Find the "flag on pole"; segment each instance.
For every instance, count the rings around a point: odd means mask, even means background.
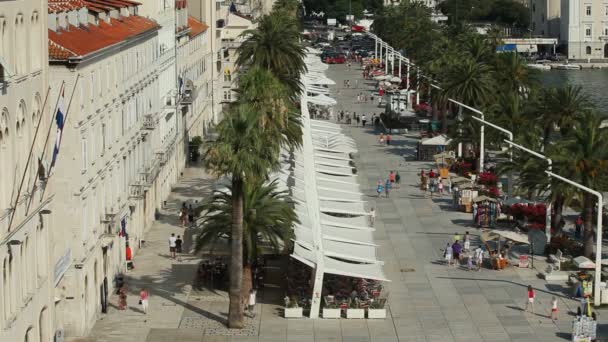
[[[53,167],[56,161],[57,156],[59,152],[60,145],[61,143],[62,133],[64,126],[65,111],[64,102],[65,104],[64,97],[64,90],[62,89],[59,100],[56,114],[55,118],[57,129],[57,134],[52,157],[51,168]]]
[[[178,93],[181,97],[182,94],[183,88],[183,80],[181,76],[179,76],[178,81]]]

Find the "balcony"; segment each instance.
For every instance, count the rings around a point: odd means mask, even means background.
[[[144,116],[142,122],[142,130],[154,130],[156,126],[156,124],[154,116],[152,114],[148,114]]]
[[[216,22],[216,27],[217,29],[221,29],[225,27],[225,20],[223,19],[218,19]]]
[[[143,197],[143,187],[141,183],[133,183],[129,185],[129,199],[139,199]]]
[[[158,159],[161,166],[166,164],[167,162],[167,154],[164,152],[156,152],[157,159]]]

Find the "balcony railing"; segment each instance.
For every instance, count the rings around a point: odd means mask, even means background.
[[[143,197],[143,188],[142,184],[138,183],[133,183],[129,185],[129,198],[132,199],[138,199]]]
[[[143,117],[142,124],[142,129],[145,130],[154,130],[156,126],[156,124],[154,116],[152,114],[148,114]]]

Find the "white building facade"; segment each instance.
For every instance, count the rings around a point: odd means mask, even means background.
[[[572,60],[601,60],[608,59],[608,3],[598,0],[561,0],[560,39],[560,44],[567,44],[567,57]]]
[[[46,23],[47,3],[42,0],[24,0],[20,1],[3,1],[0,7],[0,341],[52,341],[52,286],[53,273],[49,254],[49,209],[54,197],[45,190],[38,181],[38,158],[43,158],[43,148],[51,120],[44,106],[48,88]]]
[[[531,0],[527,5],[531,11],[532,17],[531,15],[533,35],[537,37],[558,38],[560,37],[560,27],[561,5],[560,0]]]
[[[184,128],[177,140],[185,153],[186,158],[190,156],[189,149],[190,143],[195,136],[204,139],[207,135],[210,128],[215,123],[212,111],[212,79],[213,55],[209,41],[209,26],[193,17],[189,16],[187,6],[178,7],[178,23],[177,46],[178,52],[177,63],[178,77],[183,85],[178,97],[178,101],[180,105],[180,111]]]
[[[236,101],[238,84],[238,67],[236,63],[238,56],[238,50],[245,38],[240,35],[247,30],[257,27],[253,22],[253,18],[238,12],[230,12],[228,16],[228,21],[222,37],[222,43],[225,49],[224,54],[223,85],[222,94],[224,103],[227,103]]]
[[[164,60],[159,48],[159,25],[153,20],[139,16],[137,6],[131,2],[97,0],[93,2],[72,2],[70,6],[50,10],[48,26],[51,98],[56,98],[63,87],[67,115],[63,132],[61,146],[55,167],[50,170],[48,188],[60,201],[53,201],[52,210],[58,215],[52,216],[53,244],[51,253],[54,266],[55,328],[58,333],[70,336],[86,336],[107,305],[108,298],[116,285],[116,277],[126,271],[125,250],[128,242],[135,254],[162,201],[168,194],[177,174],[176,166],[168,162],[167,137],[174,128],[167,120],[168,114],[160,97]]]

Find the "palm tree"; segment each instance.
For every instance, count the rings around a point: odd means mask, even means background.
[[[276,181],[264,184],[261,180],[256,182],[248,183],[244,186],[243,219],[243,234],[242,247],[244,251],[243,256],[243,282],[242,295],[245,296],[249,291],[252,285],[251,266],[259,255],[266,253],[277,253],[289,245],[293,236],[293,225],[298,222],[297,216],[289,199],[289,194],[285,191],[278,191]],[[219,240],[232,241],[232,232],[230,225],[233,208],[232,189],[230,188],[226,191],[217,191],[201,206],[204,213],[201,224],[202,232],[195,241],[195,248],[197,253],[206,247],[214,248]]]
[[[494,81],[492,77],[492,70],[490,66],[486,64],[477,62],[471,58],[465,58],[450,66],[445,74],[446,80],[444,87],[446,93],[449,97],[457,99],[468,105],[478,108],[487,102],[493,91]]]
[[[558,172],[562,175],[592,189],[598,189],[601,185],[601,176],[605,174],[608,166],[608,129],[601,128],[601,119],[596,111],[588,110],[579,116],[565,138],[560,140],[559,146],[555,146],[556,155],[552,157],[558,162],[559,167]],[[585,229],[584,238],[584,255],[590,257],[593,251],[594,232],[593,228],[594,212],[596,201],[594,196],[585,192],[579,192],[582,199]]]
[[[540,121],[543,128],[543,147],[547,146],[551,136],[557,127],[563,135],[566,135],[568,130],[582,113],[591,109],[591,103],[588,96],[585,94],[580,86],[576,86],[566,85],[565,87],[557,88],[542,89],[540,96],[541,100],[538,107],[539,115],[537,116]]]
[[[500,89],[523,95],[529,92],[530,86],[535,85],[536,81],[537,72],[533,69],[528,68],[524,59],[515,53],[502,53],[496,55],[494,67],[497,84]]]
[[[244,190],[245,184],[258,181],[266,178],[269,171],[278,165],[278,156],[279,146],[267,137],[259,127],[260,117],[259,113],[244,105],[237,105],[226,113],[225,117],[217,126],[218,137],[216,141],[210,143],[203,157],[203,161],[207,169],[218,176],[228,175],[231,179],[232,198],[231,227],[231,237],[230,283],[229,294],[230,300],[228,322],[229,328],[243,328],[243,307],[241,303],[243,248],[242,250],[243,232],[243,212]]]
[[[257,29],[247,30],[241,34],[247,39],[239,46],[237,62],[239,66],[247,68],[256,66],[269,71],[285,85],[290,95],[298,94],[301,88],[300,75],[307,70],[304,60],[305,54],[304,48],[300,41],[300,31],[295,20],[279,12],[264,16],[259,20]]]
[[[254,66],[245,73],[239,80],[239,103],[250,106],[254,110],[259,112],[260,116],[260,127],[268,133],[274,136],[273,140],[284,146],[296,147],[300,145],[302,140],[302,127],[300,119],[300,114],[294,106],[284,85],[268,70]]]

